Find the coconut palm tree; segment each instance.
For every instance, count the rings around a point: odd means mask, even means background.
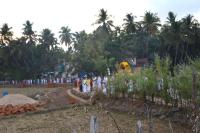
[[[42,45],[49,50],[49,49],[54,47],[57,43],[57,39],[54,37],[54,33],[52,33],[50,29],[43,29],[43,31],[41,33],[39,41],[41,44]]]
[[[141,22],[142,27],[142,31],[141,29],[138,30],[141,30],[142,34],[144,34],[146,36],[144,42],[145,40],[145,48],[146,58],[149,58],[149,45],[151,44],[149,44],[151,40],[159,31],[158,27],[161,26],[159,17],[158,17],[156,13],[153,13],[149,11],[150,12],[145,12],[145,16],[144,14],[143,19]]]
[[[172,12],[171,11],[168,13],[167,22],[169,24],[173,24],[176,20],[176,15]]]
[[[76,32],[73,34],[74,38],[73,42],[74,40],[74,47],[75,51],[80,51],[80,50],[83,46],[85,42],[88,38],[88,34],[83,30],[84,31]]]
[[[33,22],[32,24],[28,19],[25,23],[24,25],[23,23],[24,28],[23,29],[23,34],[25,37],[28,45],[29,44],[35,44],[36,38],[36,37],[35,33],[32,29]]]
[[[71,32],[70,34],[71,30],[68,26],[64,27],[65,26],[61,27],[60,31],[59,32],[60,36],[59,34],[60,41],[63,45],[64,42],[66,46],[70,46],[70,45],[72,42],[72,34]]]
[[[166,49],[168,52],[168,53],[172,59],[172,64],[174,65],[178,63],[181,59],[181,55],[183,55],[184,48],[182,44],[182,40],[181,25],[182,24],[181,22],[176,20],[176,16],[173,12],[169,12],[168,15],[167,19],[167,23],[163,26],[161,35],[165,41],[166,47],[165,51]]]
[[[197,53],[195,52],[197,47],[195,39],[196,41],[198,37],[196,35],[197,31],[196,33],[195,26],[197,21],[194,18],[191,14],[188,14],[188,15],[181,19],[181,31],[182,39],[184,43],[183,42],[185,53],[185,54],[191,57],[191,56],[195,57],[192,55],[196,55],[193,53]]]
[[[132,15],[132,13],[128,13],[130,14],[127,14],[125,20],[124,18],[125,23],[123,24],[124,26],[124,28],[128,35],[129,34],[135,33],[136,29],[136,25],[134,21],[135,16]]]
[[[106,32],[110,33],[108,32],[111,32],[111,27],[115,26],[113,25],[113,21],[111,19],[110,21],[110,16],[108,15],[106,10],[102,8],[103,9],[100,9],[98,16],[98,18],[95,24],[99,24],[101,28],[102,27]]]
[[[145,31],[150,35],[156,35],[154,34],[158,33],[159,30],[158,29],[159,26],[161,26],[159,17],[158,17],[156,13],[153,13],[149,11],[150,12],[145,12],[145,15],[143,16],[143,20],[142,22],[144,30]]]
[[[1,37],[1,44],[3,45],[7,44],[12,40],[13,32],[9,30],[13,29],[12,28],[11,26],[10,28],[6,22],[4,25],[3,23],[3,27],[2,25],[0,33]]]

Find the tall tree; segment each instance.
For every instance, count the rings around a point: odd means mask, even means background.
[[[79,31],[81,32],[76,32],[73,34],[74,38],[74,47],[75,51],[80,52],[80,50],[83,46],[85,42],[88,38],[89,35],[84,31]]]
[[[128,14],[127,13],[125,20],[124,18],[125,23],[123,24],[124,26],[125,31],[129,34],[135,33],[136,31],[136,25],[134,21],[135,16],[132,15],[132,13]]]
[[[65,27],[61,27],[60,32],[59,30],[60,36],[59,34],[60,41],[63,45],[64,42],[66,46],[70,46],[70,45],[72,42],[72,36],[71,29],[67,26]]]
[[[13,32],[9,30],[13,29],[12,28],[11,26],[10,28],[6,22],[4,25],[3,23],[3,27],[2,25],[0,33],[1,37],[1,44],[3,45],[7,44],[12,40]]]
[[[25,23],[24,25],[23,23],[24,28],[23,29],[23,34],[25,37],[28,45],[29,44],[35,44],[36,38],[36,37],[35,33],[32,29],[33,22],[32,24],[28,19]]]
[[[171,24],[175,23],[176,19],[176,15],[172,12],[171,11],[168,13],[167,22],[167,23],[173,25]]]
[[[54,37],[54,33],[52,33],[50,29],[43,29],[43,31],[41,33],[39,41],[41,44],[43,46],[47,49],[49,50],[53,48],[57,43],[57,39]]]
[[[159,17],[158,17],[156,13],[153,13],[149,11],[150,12],[145,12],[145,16],[144,14],[142,22],[143,26],[143,27],[146,32],[151,35],[156,35],[154,34],[158,33],[159,30],[158,29],[159,26],[161,26]]]
[[[156,13],[153,13],[149,11],[150,12],[145,12],[145,16],[144,14],[143,19],[141,22],[142,26],[141,34],[140,32],[139,34],[146,37],[144,38],[145,44],[146,58],[149,58],[150,56],[149,49],[150,43],[151,43],[153,38],[159,33],[159,31],[158,27],[161,26],[159,17],[158,17]]]
[[[181,30],[181,22],[176,20],[176,16],[173,12],[169,12],[168,15],[167,19],[167,23],[163,26],[161,30],[161,34],[160,34],[164,43],[163,46],[163,53],[167,51],[167,54],[169,54],[172,60],[172,64],[174,65],[178,63],[179,63],[180,59],[181,59],[181,55],[183,55],[183,45]]]
[[[110,16],[108,15],[106,10],[102,8],[103,9],[100,9],[98,16],[98,18],[96,22],[96,24],[99,24],[101,28],[102,27],[107,33],[111,32],[111,27],[115,26],[113,25],[113,21],[111,19],[110,21]]]

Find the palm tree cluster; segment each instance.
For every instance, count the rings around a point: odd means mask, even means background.
[[[59,32],[59,42],[50,29],[43,29],[41,33],[37,35],[33,28],[33,23],[29,21],[25,22],[21,38],[14,38],[13,35],[12,28],[5,24],[0,28],[0,79],[17,79],[32,78],[40,76],[43,73],[51,71],[55,71],[55,66],[64,62],[72,64],[76,72],[84,71],[89,72],[94,72],[100,74],[105,74],[108,67],[114,69],[116,63],[124,59],[131,58],[146,58],[153,63],[155,52],[162,58],[169,56],[172,61],[170,66],[174,66],[181,63],[186,63],[191,59],[198,58],[200,53],[200,26],[198,21],[190,14],[178,20],[175,13],[171,12],[168,13],[167,21],[163,24],[160,23],[160,19],[157,14],[149,11],[145,12],[140,21],[135,21],[136,16],[131,13],[126,14],[124,18],[124,23],[120,26],[115,26],[112,20],[112,16],[108,14],[107,10],[103,9],[100,9],[97,20],[95,24],[99,26],[91,33],[86,33],[85,31],[75,32],[73,34],[68,26],[62,26]],[[67,51],[64,51],[58,44],[63,44],[67,46]]]

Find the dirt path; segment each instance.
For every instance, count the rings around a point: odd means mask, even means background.
[[[45,93],[42,97],[41,95],[40,101],[45,103],[44,106],[44,108],[49,109],[53,109],[65,107],[67,105],[71,104],[75,104],[80,103],[80,101],[70,96],[69,97],[68,90],[71,90],[67,88],[57,88],[59,89],[51,90],[47,93]]]
[[[84,99],[73,94],[72,93],[71,91],[73,90],[69,89],[68,88],[67,93],[68,95],[73,98],[83,103],[88,103],[89,101],[88,100],[84,100]]]

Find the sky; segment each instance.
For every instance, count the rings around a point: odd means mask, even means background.
[[[97,19],[98,13],[101,8],[104,8],[111,17],[114,22],[114,25],[121,25],[126,14],[131,13],[136,16],[137,16],[136,20],[141,20],[141,17],[144,15],[145,11],[150,11],[158,14],[161,19],[162,24],[166,21],[167,13],[172,10],[177,16],[179,18],[183,17],[190,13],[190,14],[194,15],[196,19],[200,22],[200,0],[0,0],[1,5],[0,10],[0,25],[7,22],[9,26],[13,27],[12,30],[15,34],[15,36],[20,36],[22,31],[23,25],[27,19],[33,22],[33,30],[40,34],[43,28],[47,28],[51,29],[55,34],[58,38],[58,32],[62,26],[69,26],[72,32],[84,30],[89,33],[93,31],[96,27],[94,24]]]

